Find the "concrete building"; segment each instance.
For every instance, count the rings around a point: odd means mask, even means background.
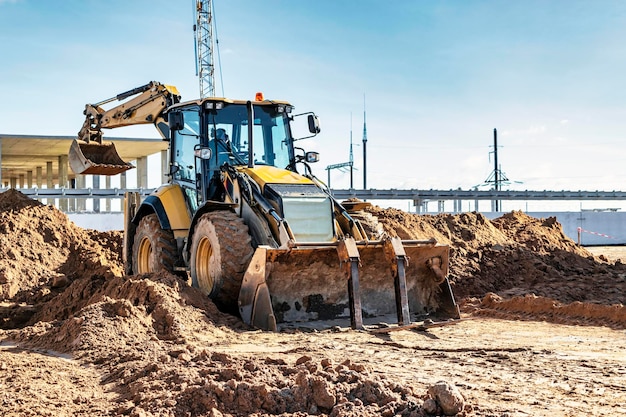
[[[45,136],[0,134],[0,188],[36,189],[86,189],[87,177],[90,177],[91,188],[110,188],[111,177],[105,177],[102,181],[99,175],[76,175],[68,167],[68,153],[75,136]],[[167,155],[168,143],[159,138],[127,138],[104,138],[105,141],[114,142],[119,156],[126,161],[135,161],[135,172],[129,171],[120,175],[120,188],[126,188],[126,175],[136,175],[138,188],[148,188],[147,156],[161,153],[161,177],[163,177],[168,166]],[[58,202],[59,209],[68,212],[85,210],[85,200],[60,198]],[[100,200],[93,200],[93,211],[100,211]],[[111,202],[106,198],[104,211]]]

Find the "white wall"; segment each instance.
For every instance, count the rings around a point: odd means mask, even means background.
[[[67,213],[69,219],[79,226],[86,229],[93,229],[101,231],[118,230],[123,230],[124,226],[124,215],[120,212],[115,212],[111,213]]]
[[[580,236],[582,245],[626,245],[626,212],[610,212],[580,211],[578,212],[528,212],[527,214],[536,218],[541,218],[556,217],[558,221],[562,224],[564,233],[569,237],[576,242],[578,241],[578,227],[582,229]],[[483,215],[490,219],[498,218],[505,213],[484,212]]]

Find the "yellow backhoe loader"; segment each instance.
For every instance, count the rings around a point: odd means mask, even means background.
[[[357,218],[368,202],[338,202],[326,186],[312,174],[310,164],[318,161],[318,154],[295,146],[297,140],[317,135],[320,131],[318,117],[312,113],[293,114],[293,106],[287,102],[264,99],[259,93],[254,100],[234,100],[214,97],[180,103],[177,89],[154,82],[115,97],[121,100],[136,95],[131,101],[105,112],[97,105],[87,106],[85,125],[70,152],[70,160],[82,161],[71,165],[75,172],[111,175],[128,167],[111,148],[101,144],[101,129],[140,123],[153,123],[169,142],[170,180],[142,201],[138,193],[127,193],[125,203],[124,259],[127,274],[139,274],[167,270],[190,278],[192,285],[202,289],[222,310],[241,315],[243,322],[262,329],[276,330],[282,327],[350,319],[352,328],[363,329],[391,314],[400,326],[414,326],[424,320],[447,320],[460,318],[448,280],[449,248],[432,240],[408,241],[381,236],[371,237]],[[293,138],[296,125],[309,128],[305,137]]]

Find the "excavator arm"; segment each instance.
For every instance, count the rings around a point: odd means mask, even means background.
[[[87,104],[84,113],[86,117],[77,139],[73,141],[69,154],[70,167],[77,174],[114,175],[134,167],[121,159],[112,143],[103,143],[103,134],[102,129],[110,129],[127,126],[143,124],[153,124],[164,140],[169,138],[169,127],[163,116],[165,110],[180,101],[180,96],[176,87],[165,85],[154,81],[144,85],[130,90],[94,104]],[[116,101],[123,101],[131,97],[131,99],[108,110],[102,109],[102,105]]]

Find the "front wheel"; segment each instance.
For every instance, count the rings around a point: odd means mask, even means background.
[[[177,256],[177,246],[172,231],[162,229],[160,223],[156,214],[151,214],[142,218],[138,224],[134,238],[132,250],[132,274],[141,274],[162,271],[173,272],[176,264]]]
[[[195,226],[190,249],[190,273],[192,280],[192,285],[199,288],[211,297],[219,308],[231,312],[237,312],[237,303],[242,280],[253,253],[250,236],[247,227],[241,218],[234,213],[227,211],[216,211],[202,215]]]

